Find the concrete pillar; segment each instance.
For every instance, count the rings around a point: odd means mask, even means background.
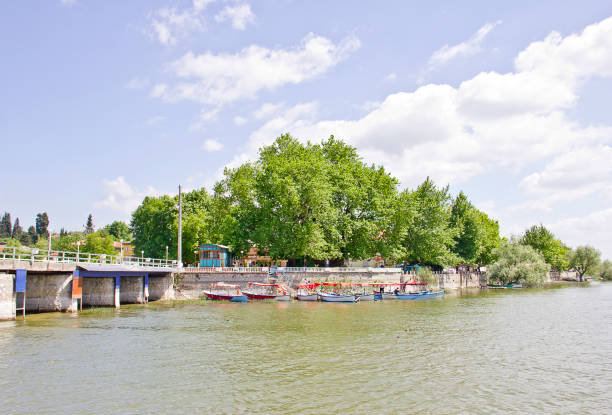
[[[75,270],[73,274],[72,285],[71,307],[71,311],[74,312],[78,311],[79,307],[79,301],[81,310],[82,308],[82,293],[83,277],[79,276],[79,270]]]
[[[149,292],[149,288],[148,283],[149,283],[148,278],[148,274],[145,274],[144,277],[144,303],[148,303]]]
[[[0,320],[10,320],[15,319],[16,315],[16,298],[14,290],[14,279],[13,275],[6,273],[0,273]]]
[[[120,308],[120,276],[116,276],[115,279],[115,285],[114,296],[115,300],[114,302],[115,308]]]

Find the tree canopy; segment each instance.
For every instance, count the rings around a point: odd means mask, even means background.
[[[575,269],[581,281],[583,280],[583,276],[588,273],[594,275],[597,271],[601,261],[600,257],[601,255],[599,251],[593,247],[586,245],[588,246],[580,246],[569,252],[569,266],[574,269]]]
[[[570,249],[564,245],[562,241],[556,238],[553,233],[542,225],[537,226],[535,225],[525,231],[524,235],[520,238],[520,243],[530,246],[542,254],[546,262],[551,265],[552,269],[559,271],[566,270],[568,267],[568,259],[567,255]]]
[[[550,265],[546,263],[543,256],[537,251],[530,246],[521,244],[517,242],[511,242],[503,245],[497,250],[498,260],[487,268],[488,275],[491,281],[496,281],[502,284],[521,283],[527,286],[540,286],[547,278],[547,273],[550,269]]]

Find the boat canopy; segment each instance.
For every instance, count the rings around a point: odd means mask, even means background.
[[[224,288],[239,288],[239,285],[230,284],[222,283],[215,283],[210,286]]]
[[[317,288],[317,287],[321,285],[320,283],[309,283],[305,284],[302,284],[298,285],[298,289],[306,289],[313,290]]]
[[[261,283],[251,282],[250,281],[249,286],[255,286],[272,287],[280,287],[280,285],[278,284],[269,284]]]
[[[382,283],[384,282],[371,283],[372,286],[395,286],[414,285],[423,286],[427,285],[426,283],[422,283],[414,281],[412,282],[406,282],[402,283],[394,282],[390,282]]]

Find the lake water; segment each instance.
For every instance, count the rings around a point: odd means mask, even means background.
[[[56,313],[25,316],[25,321],[0,322],[0,413],[29,413],[62,414],[155,413],[344,413],[382,414],[415,413],[457,414],[462,413],[612,413],[612,284],[593,283],[588,287],[570,287],[557,289],[451,292],[443,298],[421,301],[390,301],[353,304],[305,303],[160,303],[111,309],[87,310],[77,315]]]

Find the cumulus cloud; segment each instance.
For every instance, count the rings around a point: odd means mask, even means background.
[[[94,207],[101,208],[107,208],[125,215],[131,214],[146,196],[156,196],[161,193],[150,185],[143,190],[136,190],[129,184],[125,180],[124,176],[118,176],[117,178],[109,180],[104,180],[103,183],[107,195],[105,199],[94,203]]]
[[[207,52],[197,55],[190,51],[182,57],[169,65],[170,70],[182,81],[170,87],[164,84],[156,85],[151,94],[155,97],[160,97],[168,101],[190,100],[213,105],[220,105],[238,100],[255,98],[262,89],[272,90],[287,84],[298,84],[321,75],[345,59],[360,47],[360,42],[355,36],[348,37],[336,44],[327,38],[308,33],[299,46],[289,49],[271,49],[253,44],[233,54]]]
[[[584,126],[572,120],[566,110],[576,104],[579,81],[592,76],[612,76],[612,17],[586,28],[582,33],[561,38],[556,35],[530,45],[516,57],[515,71],[503,74],[492,72],[481,73],[457,86],[428,84],[410,92],[400,92],[389,95],[360,119],[316,121],[312,103],[309,111],[303,111],[305,103],[285,110],[250,135],[250,152],[284,132],[289,132],[301,139],[317,140],[333,134],[358,147],[367,161],[385,165],[408,186],[415,186],[427,175],[442,183],[460,183],[474,176],[501,166],[519,169],[530,163],[553,161],[541,172],[536,172],[525,178],[521,187],[528,195],[563,192],[572,195],[580,185],[577,178],[563,180],[555,184],[556,172],[562,170],[575,156],[585,163],[597,153],[601,165],[605,163],[612,137],[611,128],[606,126]],[[585,173],[582,182],[591,174],[597,179],[582,194],[607,190],[606,184],[612,182],[609,168],[602,166],[597,173]],[[530,203],[545,209],[548,202],[540,197]]]
[[[194,0],[191,7],[179,10],[175,7],[163,7],[149,14],[150,26],[150,34],[157,38],[158,41],[164,45],[172,45],[176,44],[178,38],[184,37],[194,31],[198,31],[204,28],[203,12],[209,4],[216,0]]]
[[[285,107],[285,103],[265,103],[260,106],[257,110],[253,112],[253,117],[258,120],[268,118],[273,115],[277,113]]]
[[[463,42],[453,46],[445,45],[433,53],[428,62],[429,69],[432,69],[441,66],[458,57],[470,56],[480,52],[482,49],[481,44],[494,27],[501,23],[501,21],[491,23],[487,23],[482,27],[469,39]]]
[[[570,245],[574,247],[585,244],[585,237],[588,237],[590,244],[602,250],[602,254],[603,258],[612,259],[612,246],[610,243],[610,229],[612,229],[612,208],[592,212],[584,217],[574,217],[563,219],[549,225],[550,229],[559,237]]]
[[[232,27],[238,30],[245,30],[247,23],[254,23],[255,19],[255,14],[253,13],[249,4],[240,4],[235,6],[227,6],[223,8],[220,12],[215,15],[215,20],[218,22],[231,21]]]
[[[206,125],[217,120],[220,110],[219,108],[207,109],[205,108],[200,111],[197,121],[190,126],[190,131],[198,131],[204,129]]]
[[[206,139],[202,145],[202,149],[203,149],[208,152],[214,152],[219,151],[223,148],[223,144],[217,140],[215,139]]]

